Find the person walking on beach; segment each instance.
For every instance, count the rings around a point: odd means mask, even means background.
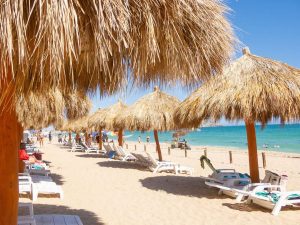
[[[141,136],[138,136],[138,143],[141,143]]]
[[[50,145],[52,140],[52,135],[50,130],[48,137]]]
[[[146,142],[149,143],[150,142],[150,138],[149,134],[146,138]]]

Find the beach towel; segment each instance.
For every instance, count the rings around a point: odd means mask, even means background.
[[[278,201],[280,197],[280,193],[270,192],[264,191],[262,192],[256,192],[256,195],[268,198],[270,200],[274,203],[278,202]],[[292,194],[288,196],[288,200],[299,199],[300,199],[300,195],[298,194]]]

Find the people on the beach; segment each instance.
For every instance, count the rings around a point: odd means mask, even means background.
[[[141,143],[141,136],[138,136],[138,142]]]
[[[146,142],[149,143],[150,142],[150,138],[149,134],[146,138]]]
[[[44,139],[43,135],[42,130],[40,130],[37,135],[37,139],[39,143],[40,147],[43,147],[44,142],[43,138]]]
[[[52,139],[52,137],[51,130],[48,135],[49,143],[51,143]]]

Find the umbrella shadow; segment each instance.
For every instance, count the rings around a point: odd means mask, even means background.
[[[57,185],[61,185],[65,183],[64,177],[60,175],[55,173],[51,173],[50,176],[52,179]]]
[[[147,170],[146,168],[139,165],[135,163],[120,161],[116,160],[112,160],[110,161],[98,162],[97,164],[101,167],[115,168],[124,169],[143,170],[143,171]]]
[[[206,198],[211,199],[220,198],[222,199],[227,197],[223,196],[219,196],[217,189],[212,188],[208,188],[205,184],[205,180],[200,177],[196,177],[180,176],[171,175],[167,176],[161,176],[149,177],[144,179],[140,179],[142,186],[151,190],[156,191],[164,191],[171,194],[202,198]]]
[[[33,204],[34,208],[34,213],[35,215],[44,214],[55,214],[74,215],[78,215],[80,218],[83,224],[96,225],[104,225],[104,224],[101,220],[95,213],[82,209],[73,209],[66,206],[62,206],[43,204]]]

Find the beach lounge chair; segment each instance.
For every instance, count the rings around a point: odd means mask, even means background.
[[[117,146],[113,145],[113,148],[116,152],[116,156],[118,156],[114,158],[117,158],[123,161],[135,161],[136,159],[131,153],[127,153],[125,149],[124,150],[122,146]]]
[[[91,153],[92,152],[99,153],[100,152],[99,148],[92,147],[88,147],[85,143],[82,142],[81,144],[83,147],[86,153]]]
[[[61,187],[54,182],[53,181],[50,177],[36,176],[31,177],[29,174],[24,173],[19,175],[19,193],[26,192],[30,193],[33,201],[37,199],[39,194],[58,194],[61,199],[63,198],[63,191]]]
[[[72,144],[72,146],[70,150],[72,152],[78,152],[76,151],[83,152],[84,151],[84,147],[80,145],[75,143],[76,144]]]
[[[166,164],[173,165],[175,169],[175,172],[176,174],[181,173],[185,173],[191,175],[192,175],[193,171],[193,168],[186,166],[181,165],[176,163],[174,163],[170,161],[159,161],[154,158],[153,155],[148,152],[146,152],[147,155],[150,160],[155,167],[155,165],[157,166]]]
[[[235,189],[234,187],[232,191],[235,192],[236,196],[236,201],[239,202],[242,200],[246,197],[250,195],[253,189],[258,186],[269,185],[279,185],[281,191],[285,191],[288,178],[286,175],[278,175],[278,174],[268,170],[265,171],[265,176],[261,183],[251,183],[247,185],[246,185],[240,189]],[[275,191],[278,189],[276,188],[271,188],[273,189],[268,188],[268,191]]]
[[[116,151],[114,151],[112,147],[108,144],[103,144],[103,146],[105,150],[105,156],[111,159],[115,157]]]
[[[36,195],[37,190],[33,184],[32,179],[28,174],[27,174],[21,173],[23,174],[19,174],[18,178],[19,186],[19,194],[25,193],[29,193],[32,199],[34,195],[35,197],[37,194]]]
[[[263,179],[261,183],[251,183],[250,176],[249,178],[246,174],[242,174],[234,172],[226,173],[223,172],[222,177],[218,176],[219,179],[210,178],[204,183],[210,187],[214,187],[219,189],[219,195],[224,194],[235,198],[238,202],[240,201],[245,197],[249,195],[252,189],[258,186],[267,185],[279,185],[283,188],[285,188],[286,182],[285,175],[283,180],[283,176],[279,176],[279,175],[270,171],[266,170],[266,174],[264,179]]]
[[[248,204],[252,203],[257,204],[265,208],[271,209],[273,215],[278,215],[282,207],[286,206],[290,206],[299,207],[300,209],[300,191],[290,191],[286,192],[282,190],[282,186],[278,185],[272,185],[268,184],[270,185],[261,185],[254,188],[251,192],[247,200]],[[277,189],[277,191],[267,191],[267,189]]]
[[[132,153],[137,159],[137,163],[148,168],[148,169],[154,173],[165,172],[172,172],[176,173],[175,164],[170,162],[159,162],[155,160],[154,162],[149,159],[149,158],[144,156],[140,154],[136,154]]]
[[[18,225],[83,225],[82,221],[80,220],[79,216],[75,215],[69,215],[51,214],[47,215],[47,214],[38,215],[34,215],[32,203],[19,203],[19,208],[24,207],[28,208],[29,210],[29,215],[23,216],[18,216]]]
[[[26,165],[25,170],[25,172],[33,175],[36,175],[49,176],[49,174],[52,172],[47,168],[49,167],[43,167],[38,165],[32,164],[24,164]]]
[[[22,208],[27,208],[29,212],[29,215],[19,216],[18,215],[18,220],[17,224],[20,225],[36,225],[36,222],[34,216],[32,203],[19,203],[19,209]]]

